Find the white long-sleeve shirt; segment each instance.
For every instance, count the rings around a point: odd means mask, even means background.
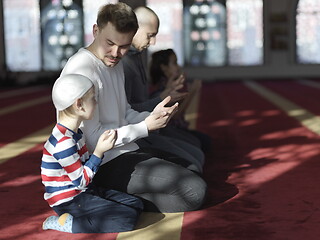
[[[126,152],[137,150],[140,147],[133,141],[148,136],[148,130],[145,122],[145,118],[150,115],[150,112],[138,112],[132,109],[127,101],[124,84],[125,84],[123,65],[121,61],[115,67],[108,67],[100,60],[88,50],[81,48],[77,53],[70,58],[62,71],[61,76],[67,74],[80,74],[85,76],[92,80],[95,86],[95,90],[98,103],[93,119],[84,121],[82,129],[84,133],[89,152],[92,153],[95,147],[99,137],[106,129],[116,129],[118,137],[114,148],[106,152],[103,159],[102,164]]]

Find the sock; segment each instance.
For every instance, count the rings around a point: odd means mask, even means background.
[[[43,227],[42,225],[43,230],[47,230],[49,229],[72,233],[72,228],[73,216],[67,213],[65,213],[60,216],[61,217],[55,216],[49,216],[43,223]]]

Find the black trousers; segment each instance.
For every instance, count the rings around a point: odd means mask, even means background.
[[[152,149],[139,149],[139,150],[123,154],[112,160],[102,165],[99,169],[93,180],[96,185],[125,192],[140,197],[144,203],[144,211],[161,212],[178,212],[191,211],[199,209],[203,203],[205,198],[207,185],[203,179],[196,173],[188,169],[190,162],[163,151]]]

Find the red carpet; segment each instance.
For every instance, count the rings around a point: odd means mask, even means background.
[[[205,170],[205,178],[209,185],[208,198],[203,210],[185,213],[180,240],[226,240],[230,239],[241,240],[296,240],[301,239],[316,240],[320,234],[319,221],[320,189],[317,185],[320,180],[320,160],[320,136],[310,131],[299,122],[240,82],[221,82],[204,84],[200,102],[197,128],[213,136],[212,150],[207,155]],[[43,189],[40,179],[40,163],[42,144],[37,144],[35,147],[1,164],[0,173],[0,223],[1,239],[11,240],[76,239],[83,240],[92,239],[115,240],[118,234],[70,234],[41,230],[42,222],[52,211],[43,199]],[[54,122],[54,111],[52,105],[49,101],[1,115],[1,125],[0,148],[23,137],[48,126]],[[307,86],[289,80],[287,81],[264,81],[258,83],[316,115],[320,115],[320,89]],[[25,94],[19,97],[7,97],[1,101],[0,109],[49,94],[50,89],[42,89],[30,94]]]
[[[182,239],[237,239],[241,240],[254,239],[318,239],[320,232],[318,227],[319,219],[320,189],[316,186],[320,179],[318,172],[319,166],[320,140],[319,136],[302,127],[300,123],[285,114],[272,104],[258,96],[253,92],[237,82],[229,83],[214,83],[204,87],[201,102],[210,103],[211,109],[207,109],[208,104],[200,106],[199,129],[209,133],[213,136],[213,150],[207,161],[206,178],[209,183],[211,193],[210,197],[214,199],[219,179],[227,179],[227,182],[233,184],[238,188],[239,192],[234,198],[196,213],[186,213],[185,226],[182,231]],[[319,96],[320,91],[305,87],[302,92],[302,88],[292,81],[285,82],[267,82],[266,86],[276,88],[282,95],[290,89],[294,94],[285,94],[291,100],[302,104],[311,92],[317,91]],[[226,189],[223,185],[217,188],[225,194],[235,192],[229,185]],[[319,108],[319,101],[315,101],[311,108],[311,103],[302,106],[310,110]]]

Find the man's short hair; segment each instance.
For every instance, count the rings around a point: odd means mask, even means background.
[[[105,5],[99,10],[97,18],[97,24],[100,29],[102,29],[109,22],[115,27],[117,31],[123,33],[136,32],[139,26],[138,23],[137,18],[134,12],[131,7],[124,3],[120,2],[119,3],[113,4],[107,4]]]

